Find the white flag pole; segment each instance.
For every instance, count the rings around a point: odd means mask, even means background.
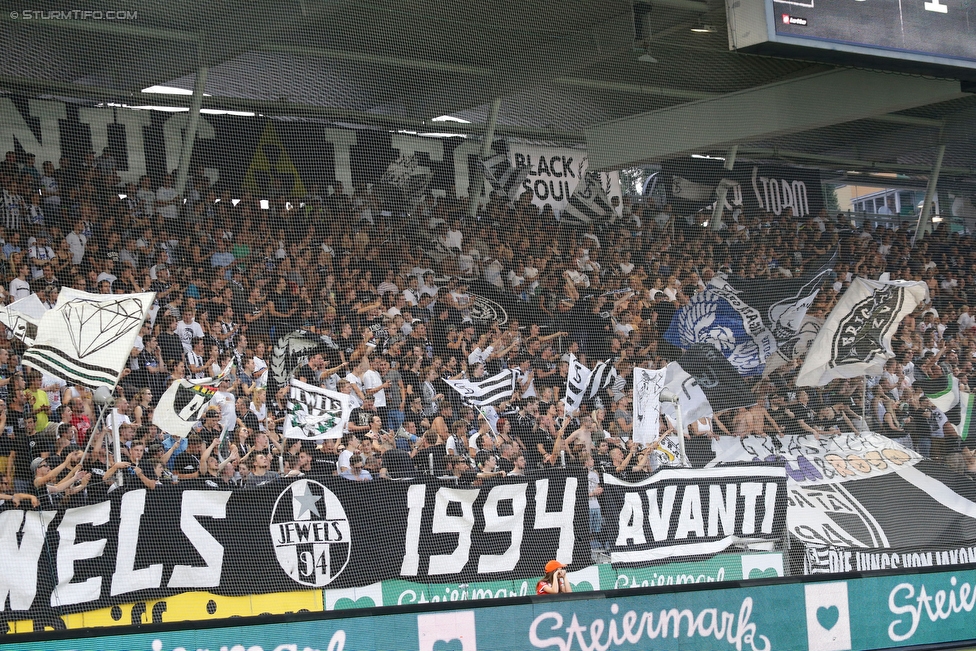
[[[117,465],[122,460],[121,453],[120,430],[119,425],[119,414],[117,408],[113,405],[111,410],[112,420],[112,430],[114,445],[114,461]],[[123,483],[123,478],[122,473],[116,473],[115,478],[115,482],[117,486],[122,487]]]
[[[107,386],[101,386],[93,393],[93,401],[101,407],[100,412],[95,424],[89,431],[85,448],[81,459],[78,465],[82,465],[87,457],[96,434],[99,430],[109,406],[114,405],[114,398]]]
[[[683,467],[690,467],[690,463],[687,456],[685,445],[683,417],[679,402],[679,396],[667,389],[663,389],[659,398],[661,402],[669,402],[673,403],[675,407],[680,460]]]

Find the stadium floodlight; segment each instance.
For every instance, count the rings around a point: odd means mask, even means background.
[[[698,24],[691,28],[691,31],[695,33],[717,33],[717,28],[713,25],[706,24],[699,20]]]

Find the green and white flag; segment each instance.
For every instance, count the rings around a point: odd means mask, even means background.
[[[966,440],[973,424],[974,418],[974,407],[976,407],[976,394],[972,394],[961,390],[959,394],[960,420],[958,424],[957,431],[962,440]]]
[[[350,416],[351,408],[349,395],[310,385],[293,378],[290,383],[287,411],[284,421],[283,432],[286,438],[309,440],[336,439],[341,438]]]
[[[951,375],[946,367],[946,373],[943,377],[930,380],[916,380],[915,384],[924,391],[926,395],[935,407],[946,413],[958,404],[960,400],[960,395],[959,382],[957,378]]]

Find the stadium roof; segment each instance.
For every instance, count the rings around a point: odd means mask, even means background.
[[[0,15],[0,90],[96,103],[189,105],[190,97],[141,92],[157,85],[191,91],[199,65],[208,67],[204,107],[380,127],[482,134],[492,98],[502,98],[497,134],[541,141],[588,144],[594,164],[606,168],[653,161],[691,152],[721,155],[730,144],[739,144],[739,155],[755,160],[781,160],[839,171],[857,170],[927,174],[940,141],[946,144],[943,178],[976,177],[976,97],[961,92],[959,82],[840,68],[827,65],[729,51],[724,3],[713,0],[608,0],[580,2],[564,0],[469,2],[454,0],[405,0],[397,3],[301,0],[162,3],[130,0],[122,4],[127,20],[53,19],[39,15]],[[106,12],[120,9],[120,3],[90,0],[85,9]],[[447,115],[471,122],[432,123],[432,118]],[[767,114],[787,116],[773,126]]]

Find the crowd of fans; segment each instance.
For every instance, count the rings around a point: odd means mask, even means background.
[[[218,487],[255,486],[284,475],[337,475],[357,482],[434,474],[470,486],[567,462],[588,466],[594,529],[598,529],[601,472],[636,479],[657,469],[656,443],[640,446],[632,441],[632,367],[661,368],[681,353],[661,338],[675,312],[718,273],[770,280],[797,277],[826,252],[838,250],[838,262],[807,316],[822,320],[855,276],[925,281],[932,300],[903,321],[895,340],[896,355],[879,378],[840,380],[820,389],[797,390],[793,381],[803,358],[787,359],[752,383],[757,405],[690,424],[685,433],[693,465],[709,461],[711,437],[875,431],[962,469],[971,458],[954,427],[919,389],[952,373],[968,391],[976,353],[973,239],[942,228],[913,247],[910,232],[852,226],[823,214],[810,218],[743,213],[716,232],[658,202],[625,197],[616,222],[598,229],[561,224],[550,208],[540,211],[526,192],[513,206],[494,194],[476,218],[467,217],[465,200],[425,198],[409,215],[388,210],[366,188],[313,190],[305,197],[255,197],[214,191],[197,169],[180,197],[170,175],[121,186],[110,151],[81,161],[42,162],[8,153],[0,168],[3,193],[2,270],[5,303],[33,294],[52,307],[63,285],[96,293],[156,292],[156,302],[116,391],[122,446],[114,450],[104,427],[92,431],[98,416],[89,391],[20,364],[21,343],[9,335],[0,339],[0,498],[14,505],[56,509],[100,499],[116,486],[157,489],[179,481],[201,480]],[[298,329],[329,337],[336,344],[294,371],[299,380],[349,393],[355,407],[345,437],[316,444],[281,437],[288,391],[269,378],[269,354],[276,338]],[[224,377],[199,427],[186,439],[171,438],[152,424],[154,404],[174,379],[214,377],[232,361],[234,372]],[[506,368],[516,369],[517,387],[512,400],[497,406],[498,423],[463,403],[443,379],[492,375]],[[563,401],[570,353],[589,366],[610,358],[619,373],[617,381],[575,413],[567,415]],[[508,318],[488,322],[475,307],[472,283],[510,298]],[[673,432],[673,424],[662,419],[661,436]]]

